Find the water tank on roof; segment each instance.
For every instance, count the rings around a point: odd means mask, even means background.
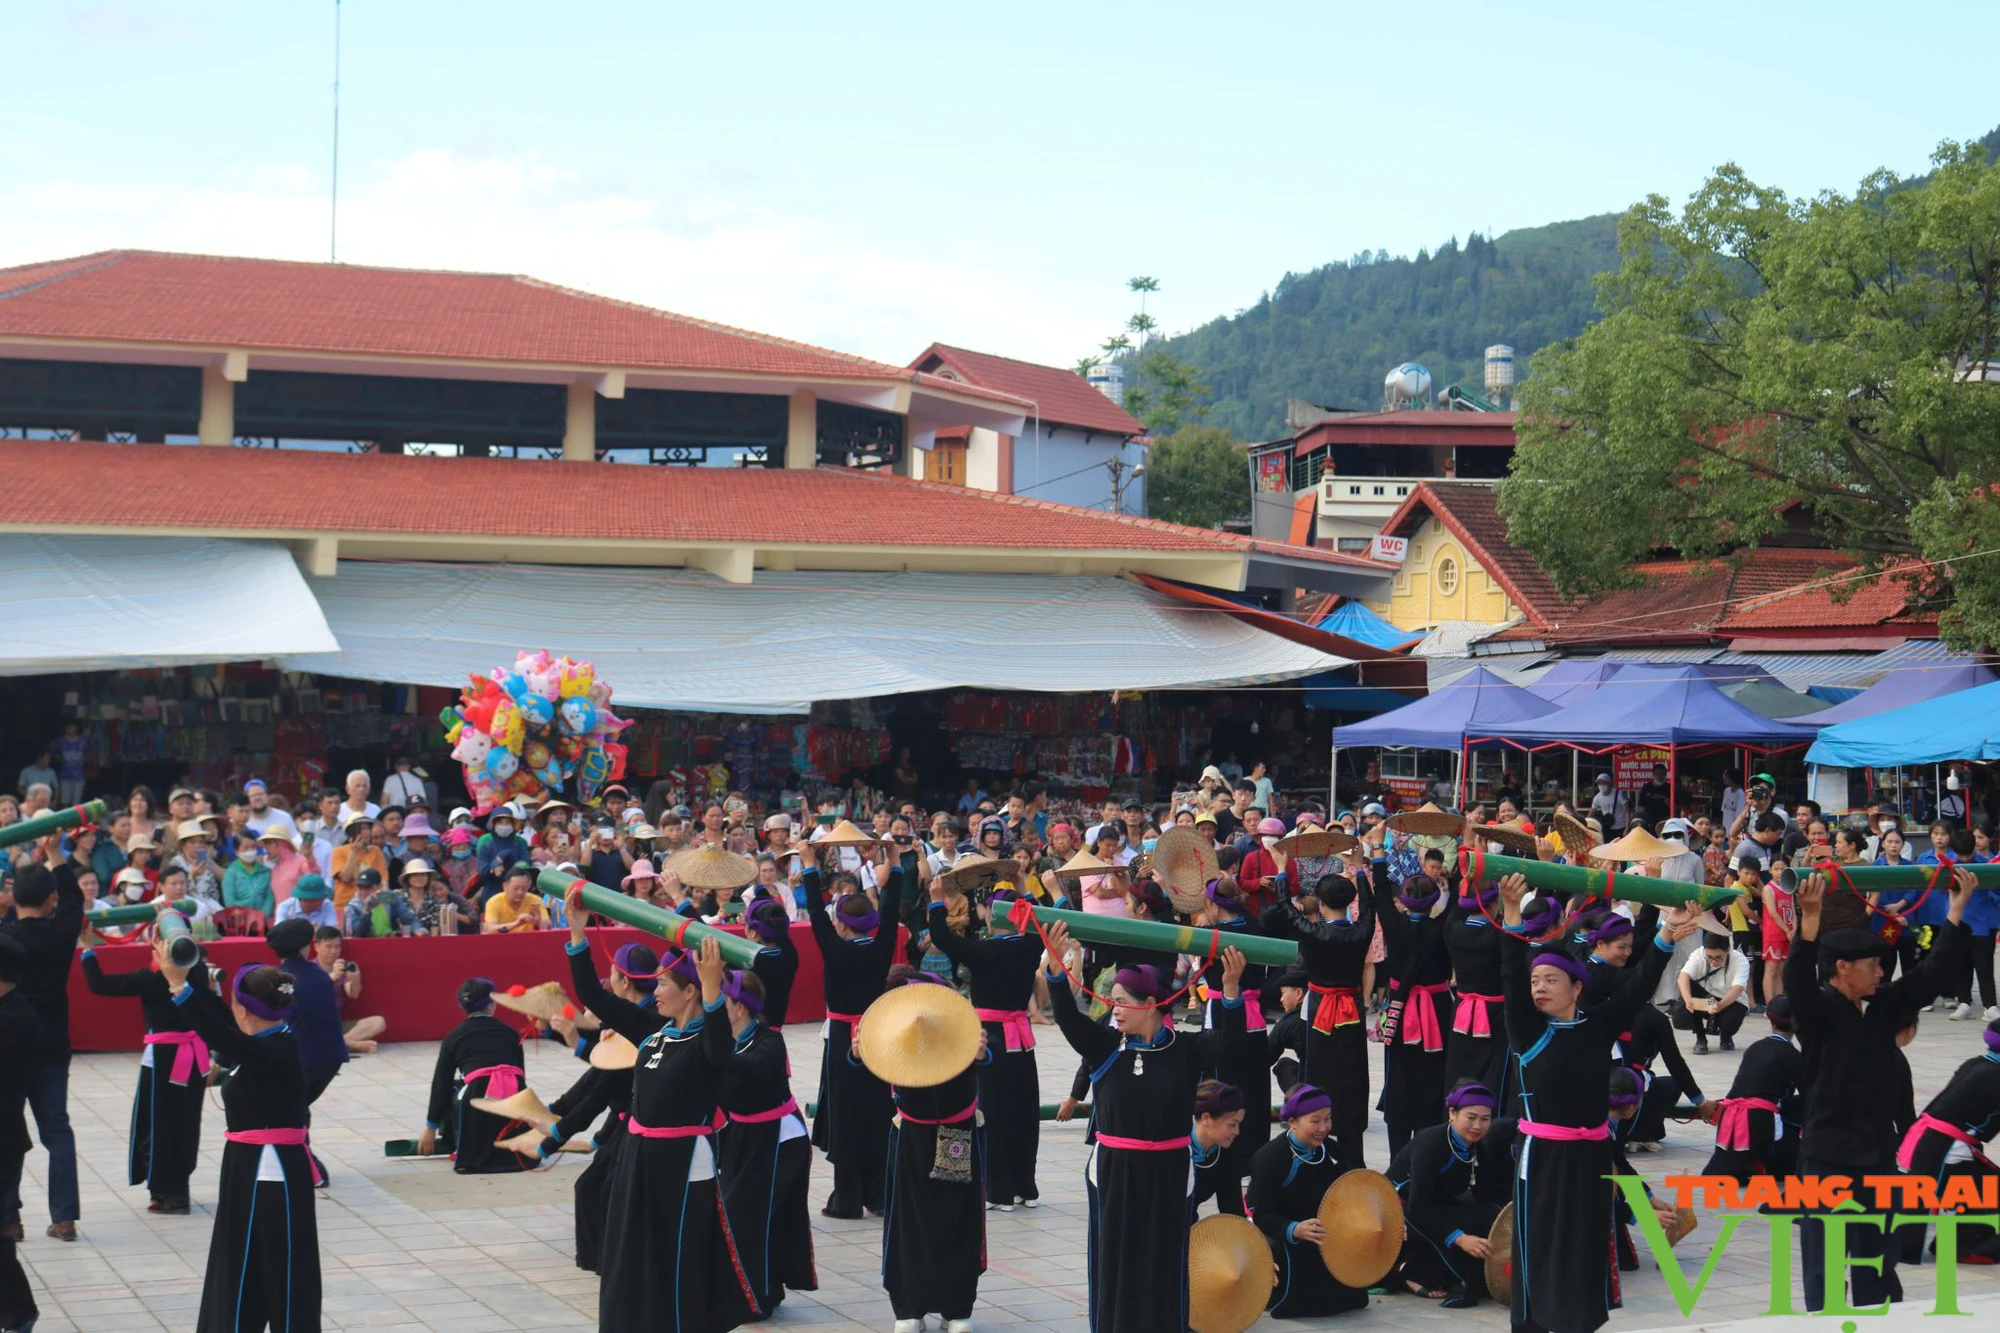
[[[1091,366],[1086,377],[1089,384],[1098,390],[1114,403],[1122,407],[1124,390],[1122,365],[1111,361],[1103,361]]]
[[[1390,411],[1429,405],[1431,399],[1432,375],[1422,364],[1411,361],[1400,364],[1387,374],[1384,385],[1384,407]]]
[[[1510,399],[1515,382],[1514,349],[1508,345],[1493,345],[1485,349],[1485,375],[1484,382],[1487,396],[1498,402],[1505,402]]]

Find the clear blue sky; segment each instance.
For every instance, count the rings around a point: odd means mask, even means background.
[[[1401,254],[1474,229],[1494,231],[1622,208],[1651,190],[1681,199],[1724,160],[1793,192],[1851,188],[1872,167],[1917,171],[1938,139],[1976,137],[2000,121],[1989,43],[1857,3],[1427,5],[1097,3],[915,4],[454,3],[348,0],[344,6],[341,258],[352,262],[512,270],[889,360],[905,361],[933,338],[1067,365],[1124,322],[1132,273],[1161,279],[1151,309],[1172,330],[1247,306],[1284,274],[1378,247]],[[117,246],[326,258],[333,0],[124,2],[1,5],[0,265]]]

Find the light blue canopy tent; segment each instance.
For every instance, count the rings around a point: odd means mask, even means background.
[[[1846,768],[1884,768],[1940,764],[1953,760],[2000,760],[2000,681],[1823,728],[1806,757],[1809,763]]]

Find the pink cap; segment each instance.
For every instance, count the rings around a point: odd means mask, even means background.
[[[1258,829],[1259,835],[1272,836],[1283,836],[1286,832],[1286,827],[1282,821],[1274,817],[1267,817],[1260,822]]]
[[[621,885],[631,885],[635,880],[646,879],[655,879],[660,878],[648,858],[641,858],[634,861],[631,871],[621,881]]]

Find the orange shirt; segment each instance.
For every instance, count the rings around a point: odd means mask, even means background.
[[[333,905],[343,920],[347,905],[358,889],[357,878],[361,869],[372,868],[380,874],[384,884],[388,882],[388,868],[382,849],[371,844],[363,851],[350,842],[335,848],[332,854],[331,867],[334,879],[333,890]]]

